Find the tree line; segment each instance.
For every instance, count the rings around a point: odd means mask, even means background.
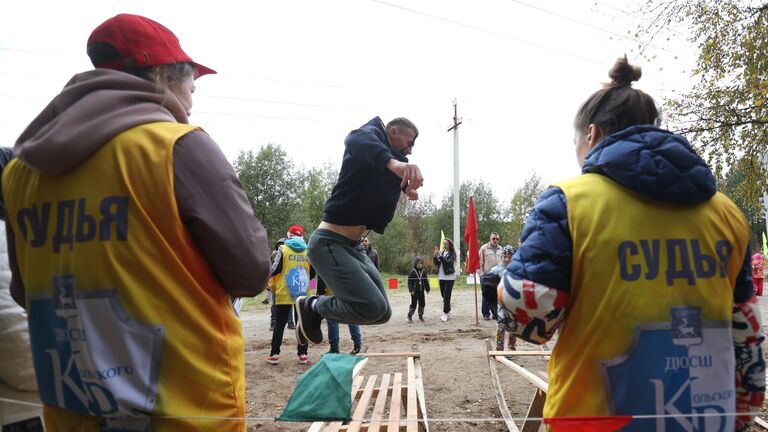
[[[322,220],[325,201],[330,195],[338,174],[338,168],[330,164],[306,169],[297,165],[280,145],[269,144],[256,151],[241,151],[233,164],[256,216],[264,226],[272,244],[285,235],[287,228],[296,223],[304,227],[306,239]],[[424,257],[428,268],[432,266],[430,257],[441,236],[441,229],[449,239],[453,234],[453,191],[450,187],[438,204],[431,195],[412,202],[402,196],[393,219],[383,236],[373,232],[369,232],[369,238],[379,253],[381,271],[402,274],[410,271],[415,254]],[[497,200],[490,184],[483,182],[463,182],[460,187],[461,228],[465,227],[469,195],[474,197],[480,241],[486,241],[491,231],[500,233],[502,244],[516,245],[530,209],[545,187],[538,173],[532,172],[522,185],[517,188],[509,200]],[[457,247],[461,247],[462,257],[466,258],[466,242],[453,239]]]
[[[307,240],[322,219],[325,201],[330,195],[338,174],[338,168],[328,163],[307,169],[297,165],[280,145],[269,144],[256,151],[241,151],[233,164],[256,216],[267,230],[271,245],[286,234],[287,228],[296,223],[304,227]],[[373,232],[369,233],[369,238],[379,253],[382,271],[406,275],[412,266],[415,254],[424,257],[428,270],[432,270],[431,255],[441,236],[441,229],[449,239],[453,234],[453,190],[451,186],[438,202],[431,195],[412,202],[402,196],[393,219],[383,236]],[[501,245],[509,244],[516,246],[528,215],[538,197],[547,186],[536,172],[532,172],[507,200],[496,199],[492,186],[484,181],[468,181],[460,184],[460,224],[462,231],[466,225],[469,196],[474,196],[480,244],[486,242],[491,232],[499,232]],[[719,180],[720,190],[732,198],[746,216],[751,226],[753,248],[760,244],[760,236],[764,229],[764,216],[761,210],[738,191],[752,180],[749,172],[735,167]],[[453,239],[456,246],[461,248],[462,260],[466,259],[467,244],[461,239]]]

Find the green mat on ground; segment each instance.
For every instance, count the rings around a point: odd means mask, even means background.
[[[352,402],[351,395],[352,375],[355,364],[364,358],[346,354],[324,354],[319,361],[299,377],[295,388],[288,402],[281,415],[275,419],[279,421],[310,422],[316,421],[351,420],[350,414]]]

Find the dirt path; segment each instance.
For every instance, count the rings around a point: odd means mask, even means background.
[[[442,302],[439,291],[434,290],[428,295],[424,322],[405,322],[410,298],[406,289],[390,290],[390,299],[394,312],[391,321],[384,325],[362,327],[364,348],[371,352],[421,351],[427,409],[431,431],[507,431],[503,423],[476,420],[501,417],[493,390],[485,353],[485,338],[495,339],[496,322],[480,320],[479,324],[475,324],[474,292],[470,289],[457,289],[453,296],[451,318],[448,322],[441,322]],[[271,339],[268,307],[252,299],[242,316],[246,344],[245,353],[247,385],[248,417],[273,418],[281,412],[291,393],[298,378],[309,366],[298,364],[295,352],[295,333],[286,329],[280,364],[275,366],[266,363]],[[524,416],[535,388],[502,366],[499,370],[504,386],[508,405],[514,417]],[[248,427],[248,431],[295,431],[306,430],[309,424],[251,420]],[[384,370],[402,369],[399,363],[395,366],[377,361],[366,366],[366,373],[378,373],[377,367]],[[341,352],[347,352],[353,347],[346,326],[340,326]],[[317,361],[320,355],[328,350],[327,344],[309,346],[310,365]],[[520,362],[533,370],[545,370],[541,359],[527,359]],[[523,343],[518,349],[539,349],[535,346]],[[464,419],[460,421],[437,421],[440,419]]]

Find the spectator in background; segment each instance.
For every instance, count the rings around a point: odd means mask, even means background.
[[[266,361],[270,364],[275,365],[279,364],[279,357],[284,331],[296,299],[306,293],[309,287],[309,282],[314,276],[314,271],[307,257],[307,245],[303,238],[304,231],[300,225],[292,225],[287,232],[288,237],[284,244],[279,247],[273,263],[271,275],[274,277],[275,323],[272,336],[271,351]],[[308,344],[298,343],[297,348],[298,363],[303,364],[308,364]]]
[[[340,353],[339,344],[340,340],[339,333],[339,324],[331,319],[327,320],[329,349],[328,353],[332,354],[336,354]],[[360,326],[356,324],[349,324],[347,325],[353,344],[353,348],[349,353],[353,355],[360,353],[362,346],[362,336]],[[333,296],[333,292],[325,283],[322,278],[318,277],[317,282],[317,295]]]
[[[482,273],[488,273],[497,265],[498,265],[501,259],[502,249],[499,245],[499,234],[493,231],[490,236],[489,242],[481,246],[479,250],[481,269]],[[498,320],[497,311],[495,306],[496,302],[490,303],[484,295],[482,301],[482,311],[483,319],[487,321],[491,319],[491,315],[494,320]]]
[[[380,271],[379,256],[378,252],[374,249],[373,249],[369,239],[367,235],[360,237],[365,250],[366,254],[376,268],[376,269]]]
[[[270,311],[270,331],[273,331],[276,323],[275,304],[275,298],[273,293],[275,289],[275,283],[278,276],[272,276],[268,285],[268,299],[272,304]],[[271,261],[273,264],[280,248],[288,238],[280,238],[276,243],[273,251],[271,255]],[[295,327],[293,317],[294,311],[292,310],[288,313],[287,328],[294,331]]]
[[[423,316],[425,307],[425,293],[430,293],[430,287],[427,275],[427,271],[424,268],[424,260],[419,256],[415,256],[413,267],[410,271],[408,278],[408,287],[411,297],[411,301],[408,312],[407,321],[412,322],[413,313],[418,310],[418,320],[424,322]]]
[[[457,273],[455,268],[456,264],[456,253],[453,241],[449,238],[445,238],[443,242],[443,247],[442,252],[436,249],[434,253],[433,260],[438,269],[438,279],[441,296],[443,299],[443,314],[440,320],[444,322],[450,318],[451,304],[451,296]]]
[[[763,287],[765,268],[765,256],[759,251],[753,255],[752,260],[752,276],[754,289],[757,296],[762,296],[763,292]]]
[[[497,319],[496,348],[499,351],[503,351],[505,346],[505,334],[508,334],[508,350],[516,350],[516,339],[511,333],[507,332],[507,325],[509,321],[503,308],[500,308]],[[498,265],[491,269],[490,273],[498,276],[493,286],[497,287],[502,277],[511,261],[513,256],[516,251],[511,245],[507,245],[502,250],[502,261]],[[491,291],[492,297],[488,298],[489,304],[493,304],[494,307],[498,305],[497,292],[497,288]]]

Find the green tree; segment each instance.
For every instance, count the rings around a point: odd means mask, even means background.
[[[387,227],[384,235],[379,235],[372,231],[368,234],[373,247],[378,251],[379,255],[380,269],[385,272],[392,272],[400,274],[407,274],[410,268],[411,252],[413,241],[402,210],[402,202],[406,198],[402,198],[394,217]]]
[[[516,247],[523,228],[530,212],[534,205],[536,200],[541,194],[545,188],[541,178],[536,172],[532,172],[521,187],[516,189],[510,201],[510,206],[507,215],[507,223],[504,232],[504,238],[510,239],[504,243],[510,244]]]
[[[748,187],[748,176],[740,164],[730,169],[725,179],[720,180],[723,193],[733,198],[734,203],[741,209],[750,226],[750,232],[751,236],[750,243],[754,249],[754,247],[762,244],[761,236],[765,229],[765,221],[762,204],[744,200],[744,194],[739,191]],[[741,162],[745,163],[748,161],[742,160]]]
[[[425,260],[425,265],[429,266],[430,259],[433,249],[433,245],[438,244],[439,234],[439,229],[435,230],[431,229],[431,216],[436,212],[436,207],[429,196],[427,199],[422,198],[416,201],[401,199],[402,211],[408,233],[409,242],[407,251],[409,256],[409,269],[412,264],[412,258],[416,255],[422,256]]]
[[[261,148],[255,155],[251,150],[240,152],[234,164],[234,168],[250,202],[255,214],[267,231],[271,243],[284,236],[288,228],[295,223],[295,215],[300,207],[297,193],[299,181],[303,179],[303,175],[294,165],[286,153],[279,145],[269,144]]]
[[[751,208],[768,184],[766,172],[760,169],[757,159],[766,149],[768,138],[768,43],[768,3],[743,0],[649,0],[644,7],[646,21],[641,26],[640,34],[648,44],[668,27],[683,24],[690,29],[689,40],[699,47],[693,77],[696,81],[693,89],[665,102],[665,110],[672,125],[689,139],[710,164],[718,177],[722,178],[727,170],[738,166],[745,178],[743,185],[735,190],[739,200]]]
[[[502,207],[494,196],[493,190],[490,184],[482,181],[476,182],[469,181],[461,184],[459,197],[460,207],[460,221],[461,239],[453,239],[456,247],[461,249],[461,258],[463,262],[466,258],[467,245],[463,239],[469,203],[469,195],[473,196],[478,225],[478,241],[480,246],[487,241],[491,232],[501,232],[505,226],[502,217]],[[439,230],[444,229],[446,237],[453,237],[453,191],[452,189],[444,196],[439,211],[439,222],[446,225],[437,229],[437,238],[439,238]]]
[[[297,194],[299,210],[297,214],[297,222],[304,227],[307,240],[310,234],[323,218],[325,202],[330,195],[336,181],[338,174],[338,169],[329,163],[326,163],[318,168],[312,168],[304,173],[300,181],[300,185]]]

